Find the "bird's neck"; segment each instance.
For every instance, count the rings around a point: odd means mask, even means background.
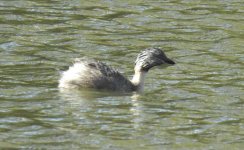
[[[145,77],[147,73],[143,71],[139,71],[135,70],[135,73],[131,81],[133,84],[134,85],[136,86],[137,90],[137,91],[142,92],[144,89],[144,85]]]

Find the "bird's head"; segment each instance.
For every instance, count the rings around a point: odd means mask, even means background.
[[[135,70],[140,71],[148,72],[149,70],[150,69],[155,66],[164,65],[166,66],[175,64],[175,62],[168,58],[163,51],[159,48],[148,48],[139,53],[135,62]]]

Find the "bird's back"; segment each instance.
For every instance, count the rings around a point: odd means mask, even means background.
[[[127,79],[117,71],[103,63],[90,59],[82,58],[80,59],[76,59],[74,64],[67,71],[63,72],[62,76],[59,82],[59,87],[64,88],[90,88],[101,89],[117,91],[121,91],[128,92],[133,91],[135,90],[135,86]]]

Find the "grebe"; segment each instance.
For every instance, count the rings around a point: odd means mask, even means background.
[[[112,68],[104,63],[90,59],[85,58],[75,59],[73,66],[69,67],[68,71],[63,72],[60,80],[59,81],[59,88],[73,89],[86,88],[102,89],[114,91],[130,92],[135,91],[139,92],[143,91],[144,84],[144,80],[147,73],[152,67],[166,64],[172,65],[176,63],[168,58],[163,51],[159,48],[147,48],[138,55],[136,60],[134,69],[135,73],[132,79],[133,80],[129,80],[117,71]]]

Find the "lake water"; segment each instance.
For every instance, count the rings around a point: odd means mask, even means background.
[[[91,1],[73,0],[1,0],[0,5],[0,108],[0,149],[115,149],[159,149],[213,149],[242,149],[244,145],[244,22],[244,5],[243,0],[213,0],[157,0],[153,1],[135,0],[126,1],[118,0]],[[166,69],[154,68],[147,75],[144,94],[118,95],[96,91],[70,91],[62,92],[57,88],[60,72],[66,70],[74,58],[86,56],[102,61],[118,69],[131,79],[133,72],[133,67],[136,56],[143,49],[148,47],[161,47],[177,64]]]

